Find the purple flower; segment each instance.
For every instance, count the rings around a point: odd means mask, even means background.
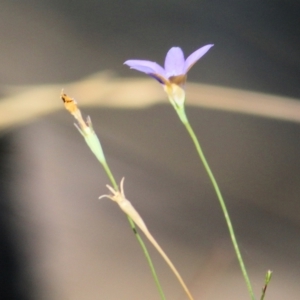
[[[200,48],[187,57],[187,59],[184,59],[184,55],[182,50],[178,47],[172,47],[168,52],[166,56],[165,61],[164,68],[155,62],[144,60],[128,60],[123,63],[127,65],[131,68],[147,74],[154,78],[164,85],[164,88],[168,95],[172,103],[183,102],[185,97],[184,88],[183,89],[187,77],[187,73],[191,68],[213,45],[209,44]]]

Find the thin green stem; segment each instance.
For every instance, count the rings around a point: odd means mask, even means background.
[[[100,141],[97,136],[93,129],[91,119],[88,117],[87,124],[82,120],[77,128],[84,138],[88,146],[93,153],[96,157],[103,167],[108,177],[112,184],[115,191],[120,190],[113,175],[107,163]],[[165,300],[165,297],[157,275],[147,249],[142,239],[136,229],[135,224],[132,219],[128,217],[129,222],[132,229],[139,243],[142,248],[145,255],[148,263],[150,267],[152,274],[162,300]],[[77,115],[77,119],[82,119],[81,114]]]
[[[146,246],[138,232],[135,225],[134,221],[127,215],[128,220],[130,224],[131,228],[135,235],[135,236],[139,243],[143,251],[151,271],[153,277],[160,295],[162,300],[166,300],[165,296],[160,283],[154,266],[149,253]],[[104,161],[100,161],[103,166],[105,171],[111,182],[113,186],[113,187],[116,191],[119,190],[118,186],[110,169],[105,159]]]
[[[101,162],[101,163],[109,179],[110,180],[112,185],[113,185],[114,190],[118,191],[119,189],[119,188],[111,171],[106,161],[107,160]]]
[[[270,281],[272,277],[272,271],[268,270],[266,274],[265,281],[265,283],[262,290],[262,294],[260,300],[264,300],[267,288]]]
[[[192,139],[197,151],[199,156],[210,179],[215,191],[223,212],[228,228],[235,252],[245,281],[251,298],[253,300],[255,300],[255,298],[249,277],[247,273],[245,265],[243,261],[242,257],[235,235],[234,231],[229,214],[219,187],[213,174],[205,157],[199,142],[190,124],[186,115],[183,107],[177,107],[176,110],[182,122],[186,128],[189,134]]]
[[[161,298],[164,300],[166,299],[160,283],[154,266],[148,251],[141,237],[137,231],[135,225],[135,224],[132,219],[128,216],[127,215],[128,220],[135,235],[143,250],[144,254],[146,258],[150,268],[157,287],[159,291]]]

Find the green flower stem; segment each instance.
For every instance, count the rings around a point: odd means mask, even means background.
[[[88,116],[87,123],[88,126],[76,126],[77,128],[84,138],[88,146],[93,153],[96,157],[103,167],[107,175],[113,186],[114,190],[118,191],[119,188],[111,171],[107,163],[100,141],[93,129],[92,123],[90,118]],[[133,231],[145,255],[153,276],[155,282],[162,300],[166,300],[166,299],[161,286],[156,272],[152,261],[149,253],[141,237],[137,231],[135,224],[131,218],[127,215],[128,220]]]
[[[135,235],[143,250],[145,256],[148,262],[150,268],[158,290],[161,297],[161,299],[166,300],[165,296],[158,278],[157,274],[150,256],[148,251],[141,237],[137,231],[135,225],[135,224],[132,219],[128,216],[127,215],[128,220]]]
[[[117,191],[119,190],[118,186],[112,173],[105,159],[102,163],[101,161],[101,163],[108,177],[111,182],[111,185],[112,183],[114,189]]]
[[[97,136],[93,129],[92,124],[90,118],[88,118],[88,123],[89,127],[79,128],[77,125],[77,128],[84,138],[86,142],[90,149],[96,157],[103,167],[108,177],[112,184],[114,189],[118,192],[119,188],[109,167],[106,160],[100,141]],[[162,300],[166,300],[166,299],[161,286],[156,272],[152,261],[149,253],[143,241],[136,228],[135,224],[131,218],[127,216],[128,220],[133,231],[145,255],[153,276],[155,282]]]
[[[268,270],[266,274],[265,280],[265,284],[262,290],[262,294],[260,300],[264,300],[267,288],[270,281],[272,277],[272,271]]]
[[[134,221],[127,215],[128,220],[133,231],[143,251],[148,263],[151,270],[152,274],[162,300],[166,300],[165,296],[160,283],[155,269],[149,253],[144,242],[143,241],[136,228]],[[117,191],[119,190],[118,185],[117,185],[113,175],[105,159],[104,161],[100,161],[104,168],[106,173],[110,180],[115,190]]]
[[[236,254],[240,267],[250,295],[251,299],[255,300],[255,298],[249,277],[247,273],[245,265],[243,261],[241,253],[237,242],[232,224],[230,218],[229,214],[226,207],[225,202],[215,178],[211,170],[202,150],[199,142],[189,122],[184,109],[184,106],[175,106],[175,109],[178,114],[180,119],[186,128],[189,134],[193,141],[199,156],[209,177],[214,188],[225,218],[228,228],[230,235]]]

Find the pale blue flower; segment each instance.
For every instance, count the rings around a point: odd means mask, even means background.
[[[168,52],[165,59],[164,68],[155,62],[144,60],[128,60],[123,63],[127,65],[131,68],[147,74],[154,78],[164,85],[164,88],[168,95],[171,102],[175,102],[177,104],[183,104],[185,98],[184,85],[188,72],[191,68],[213,45],[209,44],[200,48],[194,52],[185,59],[182,49],[178,47],[172,47]]]

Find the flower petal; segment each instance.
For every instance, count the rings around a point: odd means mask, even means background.
[[[165,67],[166,77],[168,78],[172,76],[182,75],[184,74],[184,70],[185,64],[184,55],[180,47],[172,47],[168,52],[165,59]]]
[[[144,73],[153,75],[156,74],[160,75],[163,77],[165,77],[165,70],[159,65],[155,62],[143,60],[128,60],[123,63],[127,65],[132,69],[134,69]]]
[[[192,66],[213,46],[214,46],[213,44],[209,44],[209,45],[204,46],[200,48],[194,52],[190,55],[188,57],[185,62],[184,71],[185,74],[189,71]]]

